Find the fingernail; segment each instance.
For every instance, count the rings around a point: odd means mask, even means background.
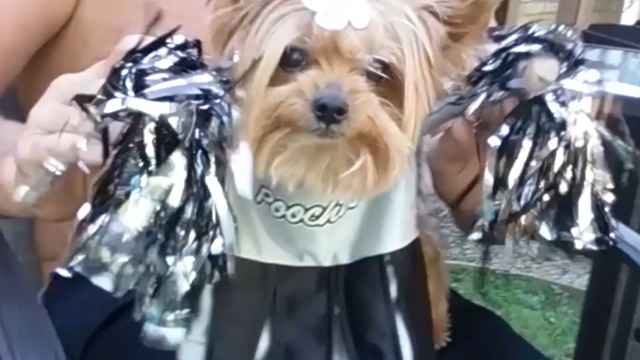
[[[88,149],[87,139],[81,139],[76,145],[77,147],[80,152],[86,152]]]
[[[86,164],[84,162],[80,161],[77,164],[78,168],[85,174],[88,175],[90,174],[90,170]]]
[[[85,168],[88,170],[88,167],[93,167],[102,165],[103,161],[102,147],[102,143],[95,139],[83,140],[83,144],[78,146],[79,152],[79,162],[83,163]]]
[[[76,143],[76,146],[78,150],[78,159],[77,164],[78,168],[84,173],[89,175],[90,171],[88,167],[81,158],[82,154],[87,152],[88,151],[88,147],[87,140],[83,139]]]

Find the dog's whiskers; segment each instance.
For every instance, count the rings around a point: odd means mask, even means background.
[[[350,168],[338,177],[343,178],[353,173],[359,169],[364,164],[365,158],[361,152],[360,155],[358,159],[351,168]]]
[[[312,130],[312,133],[317,136],[324,138],[335,139],[342,137],[344,135],[342,131],[332,126],[320,126],[322,127],[317,127]]]

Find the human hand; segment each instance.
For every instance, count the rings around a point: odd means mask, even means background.
[[[428,146],[426,155],[432,176],[434,189],[436,193],[450,208],[458,226],[464,231],[470,231],[481,204],[488,143],[488,138],[495,133],[518,102],[513,98],[509,98],[480,112],[476,119],[457,118],[450,121],[436,130],[436,134]]]
[[[53,81],[39,100],[30,111],[25,128],[16,148],[15,159],[18,174],[16,200],[31,203],[39,200],[39,196],[46,192],[51,184],[40,184],[48,179],[41,179],[45,173],[43,164],[55,165],[59,164],[63,170],[76,164],[83,164],[89,167],[99,167],[103,161],[102,146],[93,124],[82,110],[71,102],[77,94],[94,94],[98,91],[112,67],[123,57],[126,52],[140,43],[150,41],[146,36],[132,35],[124,38],[107,58],[95,64],[82,72],[62,75]],[[36,181],[44,189],[30,189]]]
[[[25,131],[20,140],[17,151],[17,160],[20,170],[26,173],[33,167],[38,167],[50,156],[68,164],[72,164],[81,161],[90,166],[100,166],[102,161],[102,149],[92,122],[88,118],[81,109],[72,103],[72,99],[78,94],[94,94],[99,90],[112,67],[123,57],[126,52],[147,38],[140,35],[132,35],[124,38],[107,58],[95,64],[82,72],[62,75],[53,81],[39,100],[30,111],[27,121]]]
[[[434,189],[439,197],[450,207],[458,226],[465,231],[470,231],[481,205],[484,180],[484,171],[486,163],[488,139],[495,133],[504,122],[509,113],[516,107],[518,101],[515,97],[510,97],[499,103],[483,110],[472,119],[466,119],[462,117],[451,120],[435,131],[434,139],[427,151],[427,160],[432,172]],[[547,56],[533,57],[526,63],[522,76],[524,95],[528,97],[535,96],[545,89],[557,79],[560,73],[560,64],[557,59]]]

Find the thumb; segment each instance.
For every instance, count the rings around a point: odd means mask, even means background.
[[[122,60],[129,51],[138,47],[146,45],[155,39],[154,37],[138,34],[136,35],[129,35],[125,37],[116,45],[111,53],[103,60],[95,64],[85,71],[100,77],[105,77],[112,68]]]
[[[122,39],[108,57],[101,61],[96,63],[82,72],[66,74],[60,76],[53,81],[41,97],[38,103],[59,103],[68,104],[78,94],[93,94],[98,90],[115,64],[122,60],[128,51],[138,46],[146,44],[153,40],[153,37],[141,35],[130,35]]]

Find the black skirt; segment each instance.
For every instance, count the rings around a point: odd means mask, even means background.
[[[331,267],[294,267],[237,259],[236,274],[232,280],[224,280],[217,284],[214,291],[208,360],[255,360],[258,353],[262,353],[261,360],[435,360],[435,352],[433,348],[429,299],[424,262],[419,241],[414,241],[408,246],[392,253],[363,259],[351,264]]]
[[[141,324],[133,319],[133,297],[115,298],[108,293],[92,284],[85,278],[78,276],[69,278],[54,274],[51,283],[44,295],[45,304],[61,340],[68,360],[176,360],[176,353],[149,348],[140,341]],[[446,347],[438,352],[437,360],[550,360],[518,334],[502,319],[492,312],[465,299],[452,290],[450,306],[452,321],[452,342]],[[236,346],[255,342],[255,335],[243,334],[239,323],[228,329],[238,335],[238,339],[231,339]],[[429,336],[423,336],[422,340],[426,344],[425,359],[416,354],[414,360],[432,359]],[[252,352],[239,348],[230,356],[222,360],[241,360],[238,356]],[[370,338],[379,338],[366,329],[360,329],[356,333],[368,333]],[[229,346],[218,343],[218,351],[225,349],[229,351],[233,350]],[[373,358],[363,356],[357,360],[378,360],[374,352]],[[376,341],[374,345],[359,345],[364,346],[381,347],[382,342]],[[371,322],[375,321],[379,314],[373,314]],[[356,309],[355,314],[363,313],[361,309]],[[354,343],[363,344],[362,340],[354,340]],[[219,360],[220,358],[209,358],[205,360]],[[388,329],[382,329],[384,335]],[[417,316],[413,321],[421,319]]]

